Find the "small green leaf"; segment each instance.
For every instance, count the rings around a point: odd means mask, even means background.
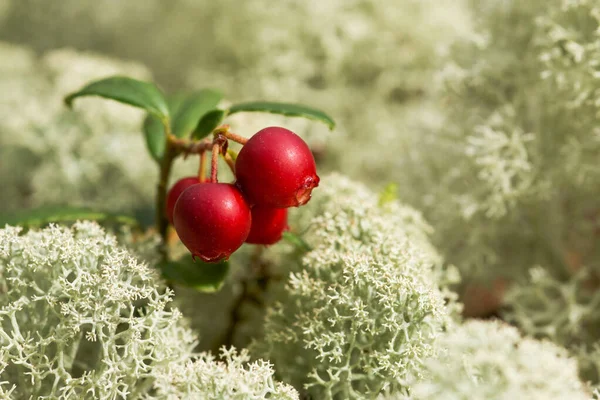
[[[283,239],[293,245],[299,249],[303,251],[310,251],[311,249],[310,245],[300,236],[288,231],[282,233],[282,239]]]
[[[319,110],[296,104],[271,102],[250,102],[246,103],[235,104],[229,108],[229,114],[233,114],[239,112],[265,112],[278,114],[295,117],[302,117],[322,122],[326,124],[331,129],[335,128],[335,123],[333,119],[323,112]]]
[[[206,263],[199,260],[194,261],[191,256],[188,255],[176,261],[167,262],[159,265],[164,278],[174,283],[184,286],[191,287],[201,292],[216,292],[222,287],[229,270],[229,264],[226,260],[218,263]]]
[[[175,136],[180,138],[189,136],[202,118],[206,113],[215,108],[222,98],[222,93],[211,89],[204,89],[188,94],[173,112],[172,123],[171,121],[172,132]]]
[[[398,185],[394,183],[389,183],[383,190],[380,194],[379,197],[379,204],[380,206],[398,199]]]
[[[99,96],[105,98],[114,100],[140,108],[145,110],[162,120],[168,120],[169,116],[169,110],[165,99],[162,93],[153,83],[141,81],[126,77],[119,76],[115,76],[95,81],[90,83],[78,91],[68,95],[64,100],[67,106],[71,107],[74,99],[84,96]]]
[[[143,124],[143,130],[147,148],[153,159],[159,163],[163,157],[166,146],[166,136],[164,130],[164,126],[158,118],[151,114],[147,114]]]
[[[197,140],[201,139],[207,136],[221,123],[225,116],[225,111],[223,110],[215,109],[205,114],[200,120],[193,133],[193,138]]]
[[[0,214],[0,228],[7,224],[15,226],[21,226],[26,228],[43,226],[53,222],[58,223],[74,222],[78,220],[89,220],[111,222],[115,222],[121,224],[135,226],[139,225],[138,221],[134,218],[130,216],[99,211],[94,211],[86,208],[68,207],[44,207],[35,209],[26,210],[10,213],[4,213]]]

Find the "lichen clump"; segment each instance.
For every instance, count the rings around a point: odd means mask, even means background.
[[[589,400],[591,396],[584,384],[578,379],[576,359],[570,358],[566,350],[549,341],[539,341],[528,338],[522,338],[516,328],[498,321],[485,322],[472,320],[440,337],[438,344],[441,348],[439,357],[426,361],[425,379],[415,384],[411,393],[411,398],[417,400],[508,400],[516,399],[577,400]]]
[[[157,366],[173,361],[184,362],[195,345],[195,336],[185,325],[177,309],[166,309],[173,293],[162,288],[155,273],[145,265],[139,263],[124,250],[119,248],[115,237],[107,234],[95,223],[78,223],[71,229],[54,226],[40,231],[31,231],[20,235],[20,228],[8,227],[0,231],[0,277],[1,359],[0,386],[3,394],[10,393],[17,398],[42,397],[63,397],[134,398],[152,379],[153,371]]]
[[[208,353],[193,353],[197,338],[177,309],[170,306],[172,294],[153,270],[138,261],[118,245],[116,237],[106,233],[95,222],[78,222],[71,228],[54,226],[38,231],[23,233],[21,228],[8,226],[0,231],[0,392],[2,398],[21,399],[25,398],[178,399],[255,399],[268,397],[274,399],[297,399],[297,393],[290,386],[275,382],[271,365],[261,360],[250,363],[246,352],[237,353],[234,349],[223,350],[223,360],[218,361]]]
[[[375,395],[385,388],[393,392],[404,391],[408,381],[421,373],[423,359],[435,354],[433,341],[450,321],[449,310],[445,305],[445,296],[433,278],[439,275],[439,257],[426,241],[426,225],[415,211],[394,201],[379,206],[377,196],[361,185],[337,174],[324,178],[313,199],[298,214],[298,218],[308,222],[308,230],[303,236],[311,248],[303,257],[293,252],[283,265],[293,265],[284,290],[270,309],[266,318],[264,339],[257,341],[252,348],[256,353],[272,361],[282,379],[298,388],[305,388],[316,398],[362,398]]]

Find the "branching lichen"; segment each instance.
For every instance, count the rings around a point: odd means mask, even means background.
[[[385,387],[392,392],[405,391],[409,379],[420,375],[423,359],[434,354],[433,340],[451,321],[443,293],[436,284],[436,278],[447,272],[441,268],[440,258],[427,241],[427,226],[417,212],[394,201],[379,206],[377,196],[363,186],[337,174],[325,178],[311,201],[297,213],[297,218],[309,223],[304,239],[313,248],[300,259],[296,252],[280,265],[290,265],[291,271],[284,289],[266,316],[264,339],[254,343],[254,352],[273,361],[282,380],[307,389],[314,397],[325,399],[374,397]]]
[[[52,226],[41,231],[30,231],[22,235],[19,228],[8,227],[0,231],[0,280],[1,356],[3,368],[0,374],[2,391],[11,391],[14,398],[85,398],[90,397],[110,399],[135,398],[144,393],[151,387],[155,368],[170,362],[185,362],[196,342],[194,334],[186,326],[178,310],[166,308],[171,299],[171,292],[165,289],[153,270],[138,262],[118,246],[115,237],[108,235],[95,223],[76,223],[71,229]]]
[[[578,379],[576,360],[569,357],[566,350],[549,341],[539,341],[527,338],[522,338],[515,328],[500,322],[469,321],[439,338],[440,356],[427,360],[424,380],[414,385],[410,398],[417,400],[493,400],[536,399],[559,400],[566,399],[589,400],[591,396],[584,384]]]

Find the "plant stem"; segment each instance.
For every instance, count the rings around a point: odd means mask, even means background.
[[[223,157],[233,174],[235,175],[235,163],[228,150],[228,152],[223,155]]]
[[[159,249],[161,260],[163,262],[168,260],[167,247],[167,240],[168,220],[165,214],[168,183],[172,167],[173,161],[178,152],[174,147],[169,137],[168,136],[166,144],[165,152],[160,164],[160,171],[159,182],[157,186],[156,205],[156,229],[161,238],[161,245]]]
[[[215,141],[212,146],[212,150],[211,171],[211,183],[216,183],[218,182],[217,178],[218,168],[218,157],[220,150],[220,144]]]
[[[228,130],[228,126],[227,125],[225,129],[220,129],[219,128],[218,133],[222,135],[226,138],[233,141],[238,143],[244,145],[248,142],[248,139],[244,137],[231,132]]]

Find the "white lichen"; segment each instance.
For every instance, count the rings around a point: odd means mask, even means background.
[[[323,179],[312,200],[297,213],[296,217],[308,223],[308,230],[303,236],[312,249],[302,257],[294,251],[281,265],[292,269],[286,284],[266,317],[264,338],[254,344],[254,352],[272,361],[283,381],[305,389],[317,399],[362,398],[375,395],[385,388],[395,393],[405,390],[408,381],[421,373],[423,359],[435,353],[433,343],[444,327],[451,324],[445,297],[435,281],[443,272],[439,258],[426,239],[427,227],[417,212],[394,201],[379,206],[377,196],[363,186],[337,174]]]
[[[195,335],[187,327],[178,310],[167,308],[173,294],[164,288],[155,271],[137,261],[127,252],[119,247],[115,237],[107,234],[95,223],[83,222],[74,224],[72,229],[55,226],[22,234],[20,228],[10,227],[0,230],[0,329],[1,357],[0,387],[15,398],[85,398],[90,397],[108,399],[137,398],[151,388],[155,368],[172,362],[185,362],[196,343]]]
[[[426,361],[425,379],[415,384],[412,389],[410,398],[416,400],[493,400],[536,399],[559,400],[565,399],[582,400],[590,400],[591,394],[578,377],[576,360],[570,357],[566,349],[560,347],[549,341],[539,341],[528,338],[522,338],[515,328],[498,321],[469,321],[445,334],[439,338],[440,354]]]

